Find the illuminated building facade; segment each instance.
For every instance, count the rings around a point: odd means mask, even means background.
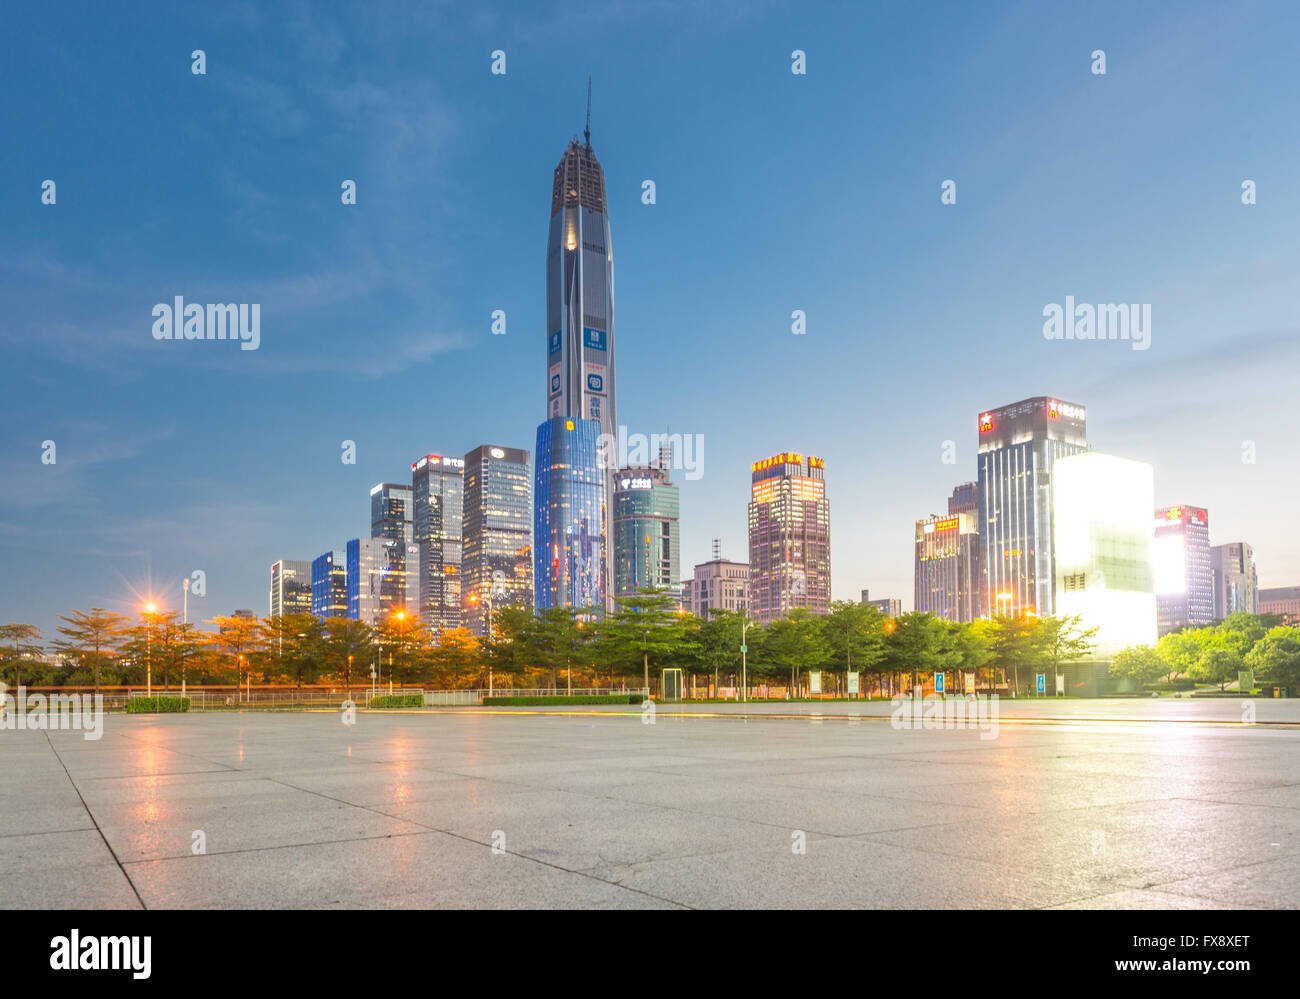
[[[981,606],[980,543],[977,511],[968,510],[944,516],[933,516],[917,521],[915,528],[915,562],[914,611],[930,613],[944,620],[967,623],[979,619]]]
[[[1059,616],[1079,615],[1082,629],[1097,627],[1088,659],[1109,662],[1122,648],[1154,644],[1158,636],[1152,560],[1154,494],[1152,465],[1088,451],[1058,458],[1054,465],[1053,511],[1055,532],[1056,596],[1055,613]]]
[[[405,548],[404,542],[382,538],[351,539],[346,545],[347,616],[351,619],[363,621],[372,626],[406,607]]]
[[[487,635],[489,606],[493,615],[505,607],[533,607],[532,499],[532,479],[527,450],[483,445],[464,455],[464,497],[461,614],[462,624],[478,636]]]
[[[462,557],[463,481],[464,460],[460,458],[429,454],[412,464],[413,541],[418,550],[418,612],[421,622],[436,635],[460,625],[460,572]]]
[[[311,564],[305,561],[286,560],[281,559],[271,565],[270,572],[269,615],[274,618],[286,614],[312,612]]]
[[[831,579],[829,533],[829,510],[823,459],[785,452],[752,464],[751,497],[748,507],[751,615],[763,624],[784,616],[793,609],[805,608],[816,614],[829,614]]]
[[[1300,586],[1266,588],[1258,590],[1258,613],[1276,615],[1282,618],[1285,623],[1291,626],[1300,625]]]
[[[982,615],[1017,616],[1029,611],[1044,617],[1054,613],[1054,582],[1056,578],[1053,547],[1054,465],[1057,460],[1086,450],[1086,414],[1083,406],[1045,397],[1034,397],[978,415],[978,533],[981,540]]]
[[[311,612],[314,616],[324,618],[333,617],[346,618],[348,609],[345,552],[329,551],[313,559],[311,567]]]
[[[414,509],[412,486],[403,484],[379,483],[370,490],[371,512],[371,538],[389,542],[389,549],[384,555],[383,561],[387,568],[383,576],[381,600],[384,606],[389,609],[410,608],[414,614],[419,605],[418,546],[414,545],[413,513]]]
[[[615,482],[613,526],[615,553],[615,583],[617,595],[631,594],[642,588],[675,588],[678,581],[680,561],[679,492],[662,466],[631,466],[620,470]]]
[[[614,290],[612,253],[604,173],[593,152],[586,131],[583,142],[571,140],[554,172],[547,254],[547,419],[594,420],[601,434],[616,437]],[[603,596],[613,592],[613,545],[604,543],[611,533],[608,519],[603,519],[597,532],[601,554],[599,591]],[[601,518],[612,517],[615,468],[605,469]],[[556,581],[539,581],[539,587],[555,592],[566,589]]]
[[[1258,583],[1256,566],[1252,546],[1242,541],[1211,547],[1211,563],[1214,574],[1214,617],[1217,622],[1236,612],[1258,613]]]
[[[1207,510],[1186,505],[1175,505],[1156,510],[1153,547],[1154,584],[1157,601],[1158,634],[1162,635],[1185,628],[1211,624],[1214,618],[1214,592]]]
[[[534,496],[534,608],[539,612],[556,607],[603,608],[605,550],[604,530],[606,485],[608,477],[599,460],[599,421],[559,417],[542,422],[537,433]]]

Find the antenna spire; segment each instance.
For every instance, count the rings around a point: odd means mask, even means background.
[[[589,74],[588,85],[586,123],[584,131],[584,137],[585,145],[590,149],[590,123],[591,101],[591,77]]]

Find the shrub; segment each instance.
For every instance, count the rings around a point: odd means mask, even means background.
[[[604,704],[639,704],[646,700],[645,696],[640,694],[611,694],[613,695],[543,696],[483,696],[482,705],[503,706],[585,705]]]
[[[187,712],[190,707],[190,698],[175,696],[133,696],[127,701],[126,709],[128,713],[152,713]]]
[[[424,707],[424,694],[403,694],[401,695],[383,695],[372,697],[367,704],[369,708],[401,708]]]

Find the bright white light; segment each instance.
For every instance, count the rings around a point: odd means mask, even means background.
[[[1174,595],[1186,593],[1184,541],[1181,535],[1173,532],[1155,536],[1152,549],[1153,557],[1154,583],[1155,593],[1159,595]]]

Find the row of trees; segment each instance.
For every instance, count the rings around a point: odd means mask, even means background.
[[[1140,685],[1162,679],[1171,682],[1182,675],[1193,682],[1219,685],[1221,689],[1238,679],[1239,671],[1252,670],[1258,677],[1293,687],[1300,685],[1300,628],[1275,623],[1270,617],[1236,612],[1217,625],[1194,628],[1166,634],[1153,646],[1137,646],[1118,653],[1110,668],[1111,675],[1130,678]]]
[[[938,672],[975,674],[977,687],[1027,691],[1036,673],[1054,673],[1089,654],[1094,629],[1083,629],[1078,618],[1006,617],[960,625],[915,612],[888,619],[874,606],[847,601],[833,603],[829,614],[816,616],[800,609],[763,627],[734,612],[715,610],[704,620],[683,612],[670,591],[646,590],[619,600],[615,612],[603,615],[557,608],[538,615],[513,607],[495,612],[492,636],[484,640],[458,628],[435,637],[414,616],[398,612],[374,627],[358,621],[291,614],[276,618],[217,617],[208,622],[215,630],[200,630],[167,611],[147,612],[135,620],[97,608],[61,618],[56,639],[47,646],[63,663],[52,667],[37,658],[47,651],[37,628],[22,624],[0,625],[0,674],[7,682],[34,685],[143,685],[148,675],[155,686],[246,683],[369,685],[373,678],[403,686],[457,688],[487,685],[490,674],[498,685],[571,687],[647,686],[662,667],[676,667],[719,686],[739,685],[742,671],[751,687],[767,683],[799,691],[808,670],[823,671],[829,691],[845,692],[849,671],[866,676],[866,689],[888,696]],[[1300,681],[1300,629],[1276,626],[1254,615],[1235,614],[1220,625],[1164,636],[1156,646],[1127,650],[1116,657],[1111,674],[1130,677],[1138,684],[1184,675],[1200,682],[1228,684],[1243,667],[1281,683]]]

